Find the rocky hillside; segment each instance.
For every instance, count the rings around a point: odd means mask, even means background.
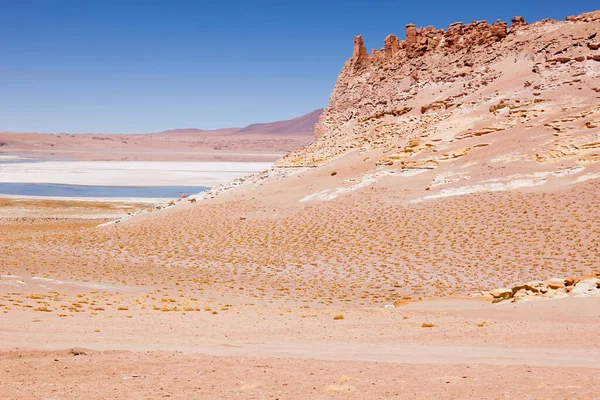
[[[600,10],[568,18],[564,21],[546,20],[529,24],[521,17],[514,17],[510,26],[501,20],[491,25],[483,20],[466,24],[459,22],[451,24],[446,30],[429,27],[417,29],[413,24],[406,25],[406,40],[400,40],[392,34],[385,38],[383,47],[368,54],[361,36],[355,37],[352,57],[345,63],[331,96],[329,106],[321,116],[316,127],[316,142],[287,156],[279,162],[280,166],[312,166],[322,164],[351,150],[383,149],[388,153],[378,162],[389,165],[403,161],[408,168],[418,164],[431,169],[441,162],[467,154],[476,147],[467,145],[471,138],[486,136],[485,143],[480,143],[481,148],[490,145],[496,139],[514,133],[516,138],[528,140],[531,150],[526,156],[545,162],[564,157],[583,158],[589,162],[597,159],[600,112]],[[530,142],[531,138],[544,135],[543,143]],[[466,144],[451,149],[457,143]]]
[[[190,273],[190,260],[198,255],[204,275],[212,267],[211,285],[219,279],[227,291],[232,282],[244,281],[244,294],[255,288],[261,293],[270,284],[282,296],[322,301],[356,301],[366,306],[428,296],[466,295],[499,287],[518,288],[523,282],[554,281],[558,277],[585,276],[597,273],[600,262],[600,78],[600,11],[557,22],[550,20],[529,24],[517,17],[510,26],[503,23],[454,24],[446,30],[408,26],[406,41],[389,35],[383,49],[368,55],[361,37],[356,38],[353,56],[345,64],[327,108],[318,120],[315,142],[288,155],[266,172],[156,208],[149,216],[137,216],[113,229],[122,229],[123,245],[144,266],[157,243],[164,242],[176,249],[169,261],[185,280]],[[519,289],[502,291],[520,297]],[[198,251],[191,249],[188,243],[199,243]],[[547,287],[529,285],[542,293]],[[72,249],[75,258],[82,247]],[[586,282],[579,290],[591,289]]]

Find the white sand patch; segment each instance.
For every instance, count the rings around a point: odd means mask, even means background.
[[[110,291],[127,290],[128,286],[103,283],[82,282],[76,281],[64,281],[56,279],[34,276],[29,279],[33,285],[34,282],[38,287],[49,289],[58,286],[65,286],[89,289],[101,290]],[[39,284],[39,282],[43,282],[45,284]]]
[[[576,181],[579,183],[580,182],[584,182],[590,180],[596,179],[600,179],[600,173],[590,173],[588,174],[587,174],[577,177]]]
[[[19,287],[27,284],[23,281],[12,281],[0,280],[0,285],[4,285],[8,286]]]
[[[23,280],[21,276],[10,274],[0,274],[0,287],[3,286],[20,287],[25,286],[27,285],[25,281]]]
[[[572,167],[556,171],[541,172],[523,175],[518,174],[509,176],[505,178],[500,178],[483,181],[479,184],[446,189],[442,190],[436,194],[427,195],[420,199],[411,200],[411,203],[418,203],[425,200],[449,197],[465,195],[484,192],[492,192],[507,191],[522,188],[544,185],[548,181],[548,177],[562,177],[579,173],[583,171],[586,167]]]
[[[385,171],[380,171],[375,173],[364,175],[357,184],[351,185],[353,186],[332,189],[328,189],[306,196],[298,201],[302,202],[319,200],[322,201],[328,201],[337,198],[338,196],[352,192],[368,186],[378,181],[379,178],[386,176],[403,176],[405,177],[417,175],[429,171],[424,169],[412,169],[414,170],[392,171],[391,170]]]
[[[212,187],[232,180],[268,169],[273,164],[266,162],[160,162],[138,161],[46,161],[42,162],[0,164],[0,182],[61,184],[78,185],[111,186],[205,186]]]
[[[34,276],[25,278],[15,275],[0,275],[0,287],[5,286],[24,288],[27,287],[34,287],[41,288],[45,290],[56,290],[59,288],[71,288],[93,290],[116,291],[128,291],[133,289],[135,287],[108,283],[92,282],[64,281],[57,279],[47,278],[40,276]]]
[[[38,280],[48,282],[54,282],[61,283],[63,282],[57,281],[56,281],[53,279],[41,277],[33,277],[30,279],[34,280]]]
[[[547,182],[547,179],[544,178],[540,179],[523,179],[506,182],[498,182],[467,186],[442,190],[437,194],[425,196],[424,199],[432,199],[464,195],[482,192],[493,192],[504,191],[527,187],[543,185]]]
[[[600,290],[597,284],[597,278],[591,278],[583,280],[576,284],[571,293],[575,297],[598,296],[600,296]]]
[[[586,169],[582,166],[578,166],[580,167],[576,167],[566,168],[562,170],[556,171],[551,173],[552,176],[559,177],[571,175],[579,173]]]
[[[457,182],[461,180],[470,180],[471,178],[469,175],[463,172],[458,173],[454,172],[447,172],[436,176],[433,180],[431,185],[432,187],[445,185]]]
[[[334,199],[343,194],[352,192],[359,189],[371,185],[375,181],[363,180],[359,183],[346,188],[326,189],[324,190],[305,197],[300,200],[300,202],[311,201],[317,200],[328,201]]]

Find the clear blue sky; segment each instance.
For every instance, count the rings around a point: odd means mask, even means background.
[[[346,59],[352,54],[353,35],[362,34],[368,48],[381,47],[385,36],[393,32],[403,39],[405,23],[445,27],[455,21],[510,19],[513,15],[523,15],[529,22],[549,17],[558,19],[599,8],[598,1],[446,1],[322,0],[318,1],[230,0],[213,1],[95,0],[0,0],[0,131],[143,133],[181,127],[218,128],[292,118],[326,105],[338,73]]]

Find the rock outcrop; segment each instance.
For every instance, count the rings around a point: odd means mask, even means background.
[[[546,281],[539,281],[516,285],[511,288],[499,288],[483,294],[492,297],[492,303],[498,303],[506,301],[515,302],[538,300],[558,299],[571,296],[578,297],[600,296],[600,273],[590,276],[562,279],[554,279]]]
[[[520,16],[514,17],[510,23],[478,21],[469,23],[455,22],[446,29],[430,27],[419,28],[412,24],[406,25],[404,41],[393,35],[386,36],[382,48],[369,54],[361,36],[355,36],[352,56],[344,65],[330,99],[329,107],[323,112],[315,129],[315,140],[312,144],[290,154],[279,161],[277,166],[316,166],[355,149],[377,149],[392,150],[400,141],[429,138],[440,134],[444,121],[474,108],[496,97],[490,88],[493,83],[509,75],[515,68],[520,69],[519,76],[529,76],[522,86],[528,93],[527,104],[533,104],[534,99],[541,101],[544,90],[555,88],[557,79],[567,73],[572,63],[586,65],[600,60],[600,46],[597,35],[600,30],[600,10],[565,19],[561,22],[547,19],[530,25]],[[511,108],[500,131],[540,116],[538,109],[520,113],[517,109],[524,107],[513,99],[506,99]],[[597,72],[580,71],[589,77]]]
[[[516,16],[512,18],[511,22],[512,24],[508,32],[508,33],[512,33],[521,28],[527,25],[526,21],[525,20],[522,16]]]
[[[353,69],[355,73],[359,71],[363,68],[367,66],[369,58],[362,36],[359,35],[354,38],[354,48],[352,58],[351,58]]]

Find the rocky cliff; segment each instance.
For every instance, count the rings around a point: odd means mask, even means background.
[[[578,100],[572,100],[571,105],[590,105],[582,111],[597,115],[598,110],[591,110],[597,103],[597,77],[600,72],[600,10],[576,16],[567,17],[565,21],[545,20],[528,25],[522,17],[513,18],[510,25],[501,21],[491,24],[481,20],[467,24],[457,21],[444,30],[431,27],[418,28],[411,24],[406,25],[406,39],[401,41],[394,35],[386,36],[383,48],[368,53],[361,36],[355,37],[353,53],[342,69],[327,107],[316,125],[316,139],[312,144],[285,157],[277,164],[283,167],[320,165],[352,150],[384,149],[387,155],[377,162],[391,164],[405,160],[426,149],[434,150],[441,143],[448,144],[458,139],[526,126],[560,131],[566,122],[546,117],[569,106],[561,98],[560,89],[568,85],[579,85]],[[553,147],[573,152],[587,140],[580,138],[566,143],[548,143],[540,158],[552,157]],[[436,157],[429,157],[430,162],[440,162]],[[588,121],[591,129],[597,122]]]

